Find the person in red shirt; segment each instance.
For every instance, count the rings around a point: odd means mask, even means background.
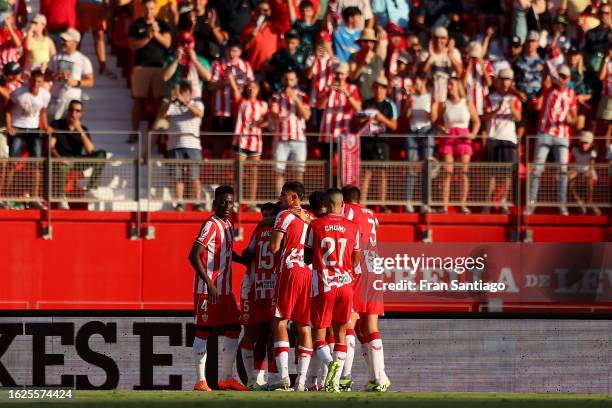
[[[77,20],[77,0],[40,0],[40,13],[46,16],[47,20],[47,27],[48,33],[55,43],[56,49],[60,49],[60,34],[69,28],[76,28]]]
[[[6,11],[4,14],[5,22],[0,28],[0,72],[2,72],[7,64],[11,62],[17,63],[21,57],[22,53],[23,34],[17,27],[15,23],[15,19],[12,13]]]
[[[248,61],[255,72],[260,72],[263,68],[265,64],[280,47],[280,33],[285,31],[279,31],[271,22],[271,15],[272,11],[270,1],[264,0],[258,3],[256,11],[252,18],[252,20],[245,28],[241,38],[243,42],[245,51],[248,55]]]
[[[314,348],[316,356],[329,367],[325,381],[325,391],[330,392],[339,392],[339,381],[347,354],[346,329],[350,319],[353,298],[352,277],[355,267],[360,263],[360,232],[357,224],[342,216],[343,196],[339,189],[329,189],[325,194],[324,204],[327,210],[327,215],[310,222],[308,238],[306,243],[305,258],[307,263],[312,262],[313,272],[313,293],[311,317],[312,317]],[[333,328],[335,342],[333,359],[326,342],[326,330],[329,326]]]
[[[232,261],[245,264],[243,258],[233,252],[234,228],[229,218],[233,210],[234,202],[234,189],[230,186],[219,186],[215,191],[213,204],[214,214],[203,223],[189,254],[189,260],[195,272],[194,291],[194,312],[196,331],[193,345],[198,379],[193,390],[210,391],[206,381],[205,374],[207,339],[214,328],[222,328],[224,332],[222,366],[220,373],[219,388],[223,390],[249,390],[232,376],[232,370],[238,346],[238,338],[240,334],[239,313],[236,301],[232,291]]]
[[[300,204],[306,192],[302,183],[291,181],[283,185],[280,197],[281,206],[284,210],[280,212],[276,218],[270,244],[270,251],[279,256],[278,275],[273,303],[274,316],[272,324],[274,343],[274,352],[281,379],[279,383],[271,385],[269,389],[276,389],[289,390],[290,383],[288,367],[289,341],[287,326],[289,319],[296,325],[299,338],[296,353],[298,357],[298,376],[296,380],[296,390],[303,390],[312,352],[312,345],[310,325],[311,282],[312,276],[311,270],[304,261],[304,246],[308,227],[302,219],[292,212],[301,210]]]

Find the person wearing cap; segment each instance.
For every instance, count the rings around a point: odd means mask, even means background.
[[[284,87],[281,82],[282,72],[289,70],[295,72],[300,80],[303,78],[306,67],[307,55],[302,52],[300,48],[300,40],[299,33],[295,30],[291,29],[284,34],[284,47],[275,52],[264,68],[266,75],[266,81],[272,91],[275,92],[280,90]]]
[[[519,99],[512,91],[513,71],[508,68],[500,70],[496,83],[494,91],[487,95],[485,99],[485,113],[484,118],[487,128],[485,143],[486,161],[492,163],[509,163],[518,164],[518,138],[515,124],[521,120],[522,105]],[[500,202],[501,210],[505,215],[509,213],[507,198],[511,192],[513,171],[518,171],[517,167],[508,168],[504,167],[501,171],[496,172],[489,180],[486,202],[491,203],[495,192],[498,191],[498,184],[501,180],[501,195]],[[488,205],[483,208],[483,213],[489,213],[492,205]]]
[[[52,39],[46,33],[47,18],[42,14],[38,14],[33,17],[24,41],[25,61],[25,67],[28,72],[39,68],[44,74],[51,59],[57,52]]]
[[[593,94],[591,87],[585,80],[585,68],[582,55],[576,45],[570,45],[566,59],[571,73],[569,87],[574,90],[577,96],[578,104],[578,118],[575,126],[577,130],[585,128],[586,117],[590,110],[589,101],[591,101]]]
[[[373,98],[373,87],[374,81],[384,73],[384,62],[383,57],[377,51],[377,45],[378,41],[374,29],[366,28],[362,32],[359,41],[360,48],[358,52],[352,54],[349,59],[349,78],[352,82],[357,84],[362,100]]]
[[[53,81],[51,92],[52,99],[49,108],[49,114],[52,119],[60,119],[66,111],[68,104],[71,100],[81,100],[82,96],[82,89],[94,87],[94,79],[93,68],[90,60],[78,50],[78,46],[81,39],[80,33],[75,29],[71,28],[61,34],[61,52],[55,55],[50,62],[46,74],[47,79]]]
[[[4,22],[0,27],[0,72],[8,62],[18,62],[22,55],[23,35],[21,31],[15,24],[15,19],[12,12],[4,12],[0,17]]]
[[[568,24],[567,18],[563,15],[558,15],[554,21],[553,26],[553,36],[548,45],[550,47],[555,47],[559,50],[566,53],[570,46],[570,39],[566,33]]]
[[[201,101],[192,99],[192,83],[187,79],[181,79],[171,94],[170,98],[163,100],[158,117],[167,119],[169,123],[168,158],[179,160],[192,160],[197,161],[202,160],[200,134],[200,128],[204,112],[204,106]],[[192,185],[196,202],[194,209],[198,211],[203,211],[201,200],[200,168],[198,164],[191,164],[184,166],[178,164],[175,170],[176,211],[185,211],[185,206],[183,202],[184,196],[184,187],[183,174],[186,166],[189,171],[189,179]]]
[[[396,130],[399,115],[396,104],[388,97],[389,91],[388,80],[383,76],[379,76],[372,83],[372,98],[363,102],[363,110],[360,114],[359,122],[361,138],[361,160],[365,162],[370,161],[386,162],[390,159],[389,138],[385,134]],[[361,188],[362,197],[368,199],[369,186],[373,176],[380,181],[379,188],[379,201],[383,203],[387,200],[387,174],[384,166],[378,166],[374,169],[366,167]],[[381,211],[390,212],[384,205]]]
[[[396,105],[396,106],[401,117],[405,111],[413,90],[413,78],[415,77],[416,73],[417,64],[412,62],[414,57],[412,54],[401,52],[397,58],[395,73],[390,80],[390,95]]]
[[[552,150],[555,161],[559,166],[558,170],[559,174],[557,185],[559,208],[559,213],[564,216],[569,214],[566,205],[567,201],[568,171],[567,167],[569,155],[570,126],[575,124],[577,117],[577,98],[575,93],[568,85],[570,80],[571,72],[568,66],[564,65],[558,68],[558,80],[552,87],[548,88],[536,104],[536,109],[540,112],[538,122],[538,131],[534,155],[535,167],[529,190],[528,200],[525,213],[530,215],[534,212],[538,198],[540,180],[545,168],[546,159]]]
[[[245,28],[241,36],[247,60],[255,72],[259,72],[263,70],[267,62],[279,49],[281,45],[281,38],[280,33],[275,25],[271,23],[272,8],[269,0],[261,0],[256,7],[256,11],[253,15],[250,22]]]
[[[510,67],[514,65],[517,60],[519,59],[522,54],[523,48],[523,44],[518,36],[513,36],[510,41],[508,50],[506,54],[506,59]]]
[[[333,160],[333,154],[330,154],[333,150],[339,136],[348,134],[351,130],[351,123],[355,112],[361,111],[362,103],[360,95],[356,86],[347,82],[349,69],[348,64],[341,62],[336,62],[332,67],[333,75],[331,83],[329,87],[322,92],[316,106],[323,111],[318,142],[322,160]]]
[[[594,136],[592,132],[583,130],[579,133],[577,145],[573,146],[571,150],[572,163],[568,171],[569,185],[569,189],[574,199],[579,206],[582,215],[586,215],[589,208],[594,215],[601,215],[601,210],[593,203],[593,192],[599,177],[594,167],[598,156],[597,150],[593,147]],[[586,186],[586,197],[582,197],[577,190],[577,185]]]
[[[83,35],[89,31],[92,33],[96,55],[99,65],[98,74],[107,76],[114,78],[114,74],[107,70],[106,63],[106,52],[105,35],[108,25],[108,17],[110,0],[78,0],[77,24],[77,28]]]
[[[342,10],[342,23],[337,26],[334,31],[332,36],[333,42],[333,52],[339,62],[348,62],[351,55],[359,50],[358,40],[359,40],[361,33],[359,27],[362,22],[362,13],[360,9],[356,7],[348,7]]]
[[[156,106],[165,93],[166,87],[163,80],[163,68],[172,40],[169,25],[163,20],[156,17],[156,8],[157,4],[155,0],[142,0],[142,17],[133,21],[129,28],[128,39],[128,46],[134,53],[134,64],[131,75],[131,83],[133,103],[131,118],[132,131],[138,131],[146,98],[152,92]],[[136,137],[131,135],[127,142],[136,143]]]
[[[6,129],[9,136],[11,158],[21,158],[25,147],[30,158],[41,158],[44,139],[43,132],[48,132],[47,111],[51,96],[47,90],[43,88],[44,76],[41,71],[33,71],[30,76],[28,86],[24,86],[14,91],[11,95],[5,116],[6,120]],[[42,170],[37,162],[32,165],[33,180],[29,194],[33,197],[41,197],[41,190]],[[40,201],[36,200],[29,204],[31,208],[43,209],[44,205]],[[11,166],[7,179],[7,183],[9,186],[12,182],[15,166]]]
[[[433,80],[434,86],[434,93],[438,101],[444,102],[446,99],[448,79],[455,75],[459,77],[463,76],[463,67],[460,52],[454,47],[454,41],[449,42],[447,29],[440,26],[433,30],[433,38],[429,40],[428,57],[424,64],[423,71],[429,73]]]
[[[484,100],[490,89],[493,83],[493,73],[492,64],[483,58],[483,46],[478,42],[474,41],[469,44],[468,61],[465,71],[464,82],[469,100],[473,103],[479,116],[482,116],[484,112]]]
[[[163,79],[167,84],[169,94],[181,78],[188,79],[192,85],[192,97],[195,99],[201,99],[204,82],[210,81],[212,77],[211,66],[207,60],[196,54],[194,47],[195,45],[195,40],[192,34],[186,30],[178,34],[178,42],[175,55],[168,57],[163,72]]]

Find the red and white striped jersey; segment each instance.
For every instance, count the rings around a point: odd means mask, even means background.
[[[278,274],[293,268],[306,268],[304,261],[304,248],[307,236],[308,226],[298,217],[291,213],[292,210],[300,208],[298,206],[281,211],[277,216],[274,225],[274,230],[284,233],[283,241],[281,245],[278,269]]]
[[[493,74],[492,64],[486,60],[484,63],[484,67],[480,64],[473,64],[471,70],[466,70],[466,91],[469,99],[474,105],[479,116],[484,114],[484,100],[489,91],[484,79],[484,73],[483,69],[491,75]]]
[[[276,258],[269,248],[272,231],[272,226],[258,226],[252,236],[248,246],[248,250],[255,255],[254,260],[251,264],[251,269],[253,273],[253,277],[252,281],[255,292],[254,300],[269,299],[273,298],[276,281],[276,272],[275,274],[277,256]]]
[[[544,102],[543,107],[540,113],[538,128],[538,132],[549,134],[555,137],[569,138],[570,134],[570,127],[566,120],[571,109],[576,108],[577,104],[577,98],[575,92],[567,86],[563,91],[556,87],[544,93],[543,98]]]
[[[11,94],[16,90],[24,86],[24,82],[20,81],[10,81],[12,82],[8,82],[5,84],[5,88],[9,91],[9,94]]]
[[[325,143],[329,143],[336,140],[339,135],[350,133],[350,128],[351,120],[354,114],[354,110],[348,100],[349,96],[344,95],[344,94],[328,88],[323,92],[322,97],[330,96],[324,109],[321,125],[321,130],[319,138],[319,142]],[[361,101],[358,89],[354,84],[346,84],[349,95],[356,101]]]
[[[373,260],[377,255],[376,247],[377,243],[377,231],[379,223],[373,211],[359,204],[345,203],[343,209],[343,216],[357,224],[360,232],[360,244],[363,254],[360,264],[355,269],[355,274],[361,274],[365,264],[368,272],[373,272],[373,268],[368,267],[373,265]]]
[[[6,64],[10,62],[18,62],[21,56],[21,47],[18,47],[13,43],[11,34],[5,26],[0,29],[0,68],[3,72]],[[23,41],[23,35],[19,29],[15,29],[16,36],[18,37],[20,41]]]
[[[333,77],[332,66],[332,58],[326,56],[323,58],[314,58],[312,62],[312,76],[310,94],[310,106],[315,107],[317,102],[326,88],[330,85]]]
[[[411,78],[407,77],[397,76],[392,79],[390,83],[392,88],[392,96],[393,100],[397,106],[399,115],[401,116],[405,110],[406,104],[410,101],[410,97],[409,90],[413,87],[413,82]]]
[[[271,106],[278,106],[279,117],[275,127],[278,141],[305,141],[305,132],[306,124],[304,119],[299,117],[296,103],[290,100],[284,91],[273,94],[270,103]],[[302,103],[306,106],[309,104],[308,97],[304,92],[298,90],[298,96],[302,99]]]
[[[330,291],[334,287],[340,287],[351,283],[353,274],[352,259],[353,253],[360,250],[360,233],[357,224],[340,215],[330,214],[311,221],[306,246],[312,249],[312,259],[313,275],[312,293],[313,297],[321,293]]]
[[[607,63],[607,75],[603,82],[603,88],[602,92],[604,96],[608,97],[612,97],[612,59],[609,59]]]
[[[254,75],[251,67],[249,63],[241,59],[238,60],[237,63],[231,63],[225,59],[214,61],[212,68],[212,77],[211,81],[222,81],[227,79],[229,74],[233,74],[236,80],[238,87],[242,90],[247,81],[254,80]],[[213,115],[227,117],[231,116],[232,104],[233,101],[231,87],[228,85],[215,90],[213,96]]]
[[[234,136],[232,145],[241,149],[245,149],[253,152],[262,153],[262,128],[257,123],[266,117],[268,110],[268,106],[266,102],[259,100],[254,101],[250,100],[242,100],[239,106],[237,116]]]
[[[228,295],[232,294],[232,254],[234,234],[231,221],[222,219],[213,214],[202,225],[195,242],[203,246],[202,262],[206,272],[216,287],[219,295]],[[207,288],[204,281],[200,276],[196,274],[194,285],[195,294],[207,293]]]

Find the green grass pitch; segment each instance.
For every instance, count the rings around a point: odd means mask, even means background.
[[[416,408],[472,408],[476,407],[517,408],[544,407],[548,408],[583,407],[612,407],[612,394],[602,395],[495,393],[389,392],[384,394],[359,392],[328,394],[321,392],[214,392],[208,393],[169,391],[76,391],[74,400],[68,401],[10,402],[5,399],[0,402],[0,408],[12,406],[24,408],[28,406],[42,408],[46,406],[57,408],[62,406],[91,408],[104,407],[116,407],[135,408],[148,407],[207,408],[258,407],[275,408],[287,407],[296,408],[308,407],[312,408],[329,407],[342,408],[346,407],[391,408],[397,407]]]

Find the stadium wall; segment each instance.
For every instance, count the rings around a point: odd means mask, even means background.
[[[386,359],[386,369],[395,390],[414,391],[553,392],[612,393],[612,320],[526,319],[385,319],[381,322]],[[193,339],[192,318],[178,315],[143,317],[136,312],[131,316],[80,317],[70,316],[59,317],[29,316],[0,317],[0,386],[62,386],[80,389],[190,389],[195,381],[191,346]],[[358,388],[366,382],[366,368],[357,351],[353,373]],[[207,371],[208,382],[216,384],[216,372]],[[216,361],[215,351],[209,348],[208,361]]]

